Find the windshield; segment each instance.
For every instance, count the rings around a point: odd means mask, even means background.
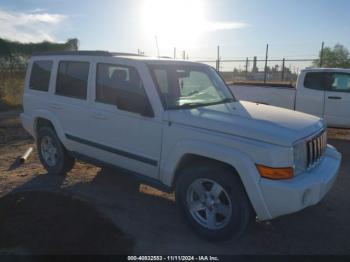
[[[224,82],[215,70],[209,66],[195,65],[149,65],[150,69],[164,105],[168,109],[192,108],[223,103],[227,103],[235,101],[234,97],[228,89]]]

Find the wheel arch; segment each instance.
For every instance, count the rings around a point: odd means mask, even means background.
[[[45,118],[41,117],[37,117],[34,122],[34,129],[36,133],[39,131],[41,127],[46,126],[50,127],[55,130],[55,129],[51,121]]]
[[[49,126],[54,129],[54,130],[62,143],[64,144],[65,138],[63,130],[58,119],[55,115],[48,111],[44,110],[39,110],[35,112],[35,115],[33,123],[33,128],[35,136],[36,139],[37,135],[38,129],[41,126]]]
[[[231,169],[233,174],[239,176],[237,171],[234,166],[231,165],[222,161],[208,157],[196,154],[190,153],[186,153],[188,154],[183,155],[179,161],[174,172],[174,177],[172,181],[171,187],[173,188],[175,187],[178,180],[181,175],[181,171],[186,168],[190,166],[197,165],[209,165],[224,166],[229,169]]]

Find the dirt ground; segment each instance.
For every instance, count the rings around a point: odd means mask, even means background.
[[[140,185],[134,178],[79,162],[67,176],[49,176],[41,166],[35,150],[26,163],[16,168],[12,163],[30,146],[35,147],[32,140],[20,126],[15,113],[0,116],[0,223],[7,221],[11,226],[5,227],[9,242],[0,237],[0,252],[24,253],[28,252],[41,253],[58,252],[80,253],[84,250],[91,250],[91,253],[103,253],[164,254],[324,254],[350,254],[350,172],[350,130],[329,129],[330,142],[343,154],[343,161],[338,180],[333,188],[321,203],[297,213],[278,218],[269,222],[254,222],[241,240],[218,243],[208,242],[199,238],[193,233],[177,210],[172,195],[166,194],[144,185]],[[54,240],[40,249],[28,245],[28,235],[39,244],[49,237],[43,231],[56,232],[61,230],[71,231],[71,234],[50,234],[60,240],[63,247],[56,249],[49,245],[58,245]],[[32,213],[29,205],[21,214],[21,209],[2,208],[8,203],[15,203],[23,198],[24,193],[28,203],[33,202]],[[75,248],[64,247],[64,238],[70,238],[75,235],[72,242],[88,238]],[[105,249],[98,245],[91,246],[91,238],[100,241],[105,238],[112,242]],[[124,239],[128,244],[118,246],[120,239]],[[81,225],[84,216],[89,217],[89,221]],[[17,231],[23,234],[13,238]],[[16,220],[8,219],[16,214]],[[45,192],[54,194],[45,197]],[[37,223],[43,219],[45,223]],[[69,204],[70,200],[76,202]],[[58,205],[57,201],[64,204]],[[37,196],[43,193],[43,197]],[[33,208],[39,205],[41,208]]]

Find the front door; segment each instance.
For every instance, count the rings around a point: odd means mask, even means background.
[[[332,78],[331,85],[327,89],[325,96],[325,110],[324,117],[327,123],[331,126],[350,127],[350,73],[332,73]]]
[[[148,101],[144,86],[137,69],[133,67],[114,64],[101,63],[97,63],[95,69],[96,73],[96,77],[95,81],[96,85],[95,92],[95,101],[93,101],[90,114],[90,136],[89,141],[91,146],[95,148],[93,157],[118,167],[124,168],[155,179],[158,175],[161,150],[162,128],[162,121],[150,115],[143,115],[138,110],[139,107]],[[133,97],[137,97],[136,101]]]

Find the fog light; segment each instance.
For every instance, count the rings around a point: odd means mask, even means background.
[[[311,202],[311,191],[312,190],[308,189],[303,193],[302,202],[302,204],[305,206],[310,204]]]

